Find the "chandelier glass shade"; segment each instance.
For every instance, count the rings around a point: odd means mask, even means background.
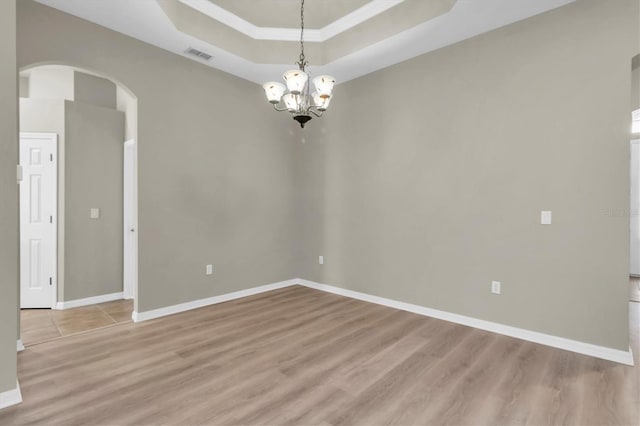
[[[268,82],[263,85],[267,99],[273,106],[276,111],[288,111],[302,127],[314,116],[321,117],[324,111],[328,108],[332,98],[332,91],[336,80],[330,75],[320,75],[312,79],[306,69],[308,64],[304,54],[304,0],[301,0],[301,35],[300,39],[301,51],[297,69],[286,71],[283,76],[284,84],[277,82]],[[315,90],[311,93],[311,83]]]

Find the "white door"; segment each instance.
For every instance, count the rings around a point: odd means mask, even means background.
[[[630,209],[629,213],[630,221],[630,275],[640,276],[640,140],[631,141],[630,170]]]
[[[46,133],[21,133],[19,154],[20,170],[20,238],[21,308],[55,308],[57,285],[56,281],[57,244],[57,135]]]
[[[124,186],[123,190],[124,200],[123,204],[124,210],[124,224],[123,273],[124,271],[123,283],[124,299],[135,299],[135,292],[137,288],[137,258],[138,254],[137,249],[137,144],[135,140],[130,140],[125,142],[124,147]]]

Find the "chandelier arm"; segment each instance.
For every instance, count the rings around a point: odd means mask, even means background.
[[[315,111],[316,107],[311,107],[307,110],[314,115],[319,118],[322,117],[323,113],[323,111]]]
[[[288,111],[288,108],[284,107],[285,108],[278,108],[277,104],[272,104],[274,109],[279,112]]]

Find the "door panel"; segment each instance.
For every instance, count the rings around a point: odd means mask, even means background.
[[[57,243],[56,239],[57,193],[57,136],[53,134],[41,134],[21,133],[20,142],[20,163],[22,170],[22,179],[20,183],[20,245],[21,279],[21,308],[53,308],[56,301],[56,281]]]

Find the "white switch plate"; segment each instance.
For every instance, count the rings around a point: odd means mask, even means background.
[[[550,211],[541,211],[541,224],[544,225],[550,225],[552,222],[552,212]]]
[[[491,286],[491,292],[494,294],[501,294],[501,282],[496,281],[492,281]]]
[[[98,219],[100,216],[100,209],[98,208],[91,208],[90,211],[90,218],[93,219]]]
[[[213,265],[209,264],[207,265],[206,266],[206,275],[212,275],[213,273]]]
[[[318,261],[320,265],[323,265],[324,263],[324,258],[323,256],[319,256],[319,257]]]

